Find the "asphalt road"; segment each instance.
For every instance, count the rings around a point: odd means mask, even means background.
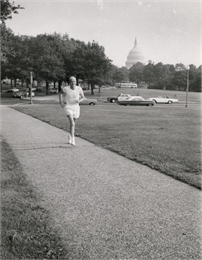
[[[14,98],[12,97],[12,93],[1,93],[0,95],[1,101],[1,105],[12,105],[16,104],[20,103],[18,104],[24,103],[28,103],[28,101],[26,100],[22,100],[18,98]]]
[[[193,259],[198,260],[202,259],[201,250],[201,204],[202,198],[201,191],[197,189],[135,162],[129,160],[114,153],[98,147],[80,138],[76,138],[76,148],[67,144],[68,133],[55,127],[5,106],[1,106],[2,122],[2,134],[10,145],[21,164],[28,179],[40,194],[43,206],[49,210],[55,226],[59,232],[64,243],[69,253],[69,259],[98,259],[169,260],[188,260]]]

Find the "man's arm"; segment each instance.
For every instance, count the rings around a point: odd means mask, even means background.
[[[61,107],[64,107],[63,97],[64,91],[62,87],[61,90],[59,94],[59,102]]]
[[[82,102],[83,100],[87,100],[86,99],[83,92],[82,87],[80,90],[80,97],[78,103]]]

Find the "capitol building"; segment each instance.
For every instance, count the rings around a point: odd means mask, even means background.
[[[144,63],[144,58],[143,53],[141,49],[137,47],[137,39],[135,39],[134,47],[131,49],[127,57],[126,66],[127,69],[129,69],[135,64],[138,62]]]

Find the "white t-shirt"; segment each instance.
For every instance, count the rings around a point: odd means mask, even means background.
[[[63,102],[64,102],[66,107],[69,106],[79,106],[79,104],[74,100],[79,100],[80,96],[82,97],[84,96],[82,88],[80,86],[76,86],[75,89],[71,89],[70,86],[65,86],[63,89]]]

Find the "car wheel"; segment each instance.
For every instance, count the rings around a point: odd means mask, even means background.
[[[96,105],[92,102],[88,104],[91,106],[93,106]]]
[[[174,103],[170,100],[169,99],[168,104],[171,104]]]
[[[112,99],[111,102],[114,103],[117,101],[114,99]]]

